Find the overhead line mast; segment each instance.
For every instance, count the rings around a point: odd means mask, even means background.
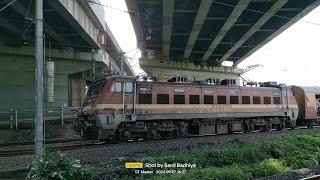
[[[44,101],[44,96],[43,98],[44,90],[43,84],[44,80],[43,73],[44,59],[43,54],[44,56],[43,49],[44,51],[43,44],[43,0],[36,0],[35,3],[35,11],[36,9],[35,16],[35,61],[35,154],[37,159],[39,159],[42,153],[43,147],[43,134],[44,126],[43,128],[44,123],[43,123]]]

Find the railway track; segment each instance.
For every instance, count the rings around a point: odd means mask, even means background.
[[[62,151],[93,148],[97,148],[108,145],[115,145],[107,142],[105,142],[85,141],[77,139],[74,141],[70,140],[66,140],[52,141],[50,143],[46,143],[46,145],[51,145],[51,147],[46,147],[45,149],[50,152],[59,150]],[[12,149],[0,150],[0,157],[9,157],[26,155],[30,155],[34,154],[34,148],[24,148],[22,147],[27,145],[23,145],[19,144],[20,149]],[[196,135],[185,137],[186,138],[193,138],[211,136],[223,136],[237,134],[247,134],[260,133],[264,133],[264,132],[260,130],[255,130],[257,131],[245,132],[238,132],[230,134],[212,134],[200,135]],[[124,142],[120,142],[117,144],[132,143],[143,141],[148,141],[143,139],[138,139],[136,140],[129,140]],[[307,127],[298,127],[294,129],[287,128],[282,130],[283,131],[292,131],[302,129],[307,129]],[[148,140],[151,141],[162,141],[166,139],[174,139],[172,138],[167,138],[163,139],[158,139]],[[12,144],[8,144],[8,146],[1,145],[1,147],[5,147],[14,146],[13,143]],[[73,144],[67,144],[63,145],[63,143],[75,143]],[[272,129],[268,132],[275,131],[277,131],[274,129]],[[314,126],[314,128],[320,128],[320,126]],[[28,146],[31,143],[27,143]],[[56,146],[53,145],[58,145]]]
[[[64,143],[80,141],[84,141],[83,140],[78,138],[79,139],[63,139],[45,140],[44,144],[49,144]],[[19,146],[23,145],[25,146],[30,145],[34,145],[35,142],[33,141],[25,141],[23,142],[16,142],[10,143],[0,144],[0,147],[5,147],[3,148],[14,146]]]
[[[63,151],[74,150],[78,149],[93,148],[97,148],[105,145],[108,142],[98,142],[100,143],[94,142],[90,142],[78,141],[74,141],[75,144],[67,145],[62,145],[47,147],[45,147],[46,150],[50,152],[55,151],[59,151],[57,150]],[[34,148],[22,148],[20,149],[16,149],[0,150],[0,157],[8,157],[26,155],[30,155],[34,154]],[[54,145],[53,143],[52,145]]]
[[[300,179],[301,180],[319,180],[320,178],[320,174],[316,175],[315,175],[307,177]]]

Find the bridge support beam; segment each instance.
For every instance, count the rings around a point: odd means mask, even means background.
[[[218,64],[222,64],[222,62],[228,60],[229,57],[239,48],[253,35],[276,13],[286,4],[288,0],[277,0],[272,6],[266,13],[264,13],[262,17],[247,31],[238,42],[234,44],[231,48],[218,62]]]
[[[164,57],[168,57],[170,52],[171,37],[172,31],[173,14],[174,10],[174,5],[175,1],[173,0],[163,0],[163,21],[162,42],[162,54]]]
[[[210,45],[208,49],[204,54],[202,58],[202,61],[207,61],[208,59],[212,54],[216,48],[221,42],[225,36],[232,27],[235,24],[239,17],[245,9],[246,9],[250,2],[250,0],[240,0],[237,5],[234,9],[225,23],[218,34],[215,38]]]
[[[201,3],[196,17],[194,23],[192,30],[187,43],[184,53],[184,59],[188,59],[190,55],[194,45],[197,39],[201,29],[206,19],[208,13],[210,9],[212,4],[212,0],[201,0]]]

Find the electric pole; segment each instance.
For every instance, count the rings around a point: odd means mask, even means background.
[[[96,64],[94,54],[95,56],[95,50],[93,49],[91,49],[91,55],[92,69],[92,81],[95,81],[96,69]]]
[[[125,53],[121,51],[120,56],[120,68],[122,74],[124,71],[124,55]]]
[[[42,153],[43,147],[43,113],[44,109],[43,84],[44,80],[43,73],[44,60],[43,53],[43,0],[35,0],[35,154],[37,159],[39,159]]]

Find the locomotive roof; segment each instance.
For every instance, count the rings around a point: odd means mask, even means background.
[[[276,91],[281,89],[274,87],[259,87],[241,86],[236,86],[218,85],[201,84],[191,83],[181,83],[169,82],[151,81],[136,81],[139,83],[143,84],[147,84],[147,83],[151,85],[163,85],[180,86],[185,86],[202,87],[207,87],[224,88],[234,88],[249,89],[254,90],[252,89],[261,90],[272,90]],[[137,77],[132,76],[115,75],[107,77],[107,79],[114,78],[124,78],[137,79]],[[320,91],[319,92],[320,94]]]
[[[306,92],[317,94],[320,94],[320,87],[314,86],[301,86],[302,89]]]
[[[279,88],[271,87],[259,87],[241,86],[237,86],[219,85],[214,85],[204,84],[186,83],[181,83],[167,82],[163,82],[149,81],[151,82],[145,81],[137,81],[137,82],[142,84],[157,85],[163,85],[180,86],[178,87],[185,86],[202,87],[207,87],[224,88],[237,88],[246,89],[267,90],[276,90],[274,91],[280,90]]]

